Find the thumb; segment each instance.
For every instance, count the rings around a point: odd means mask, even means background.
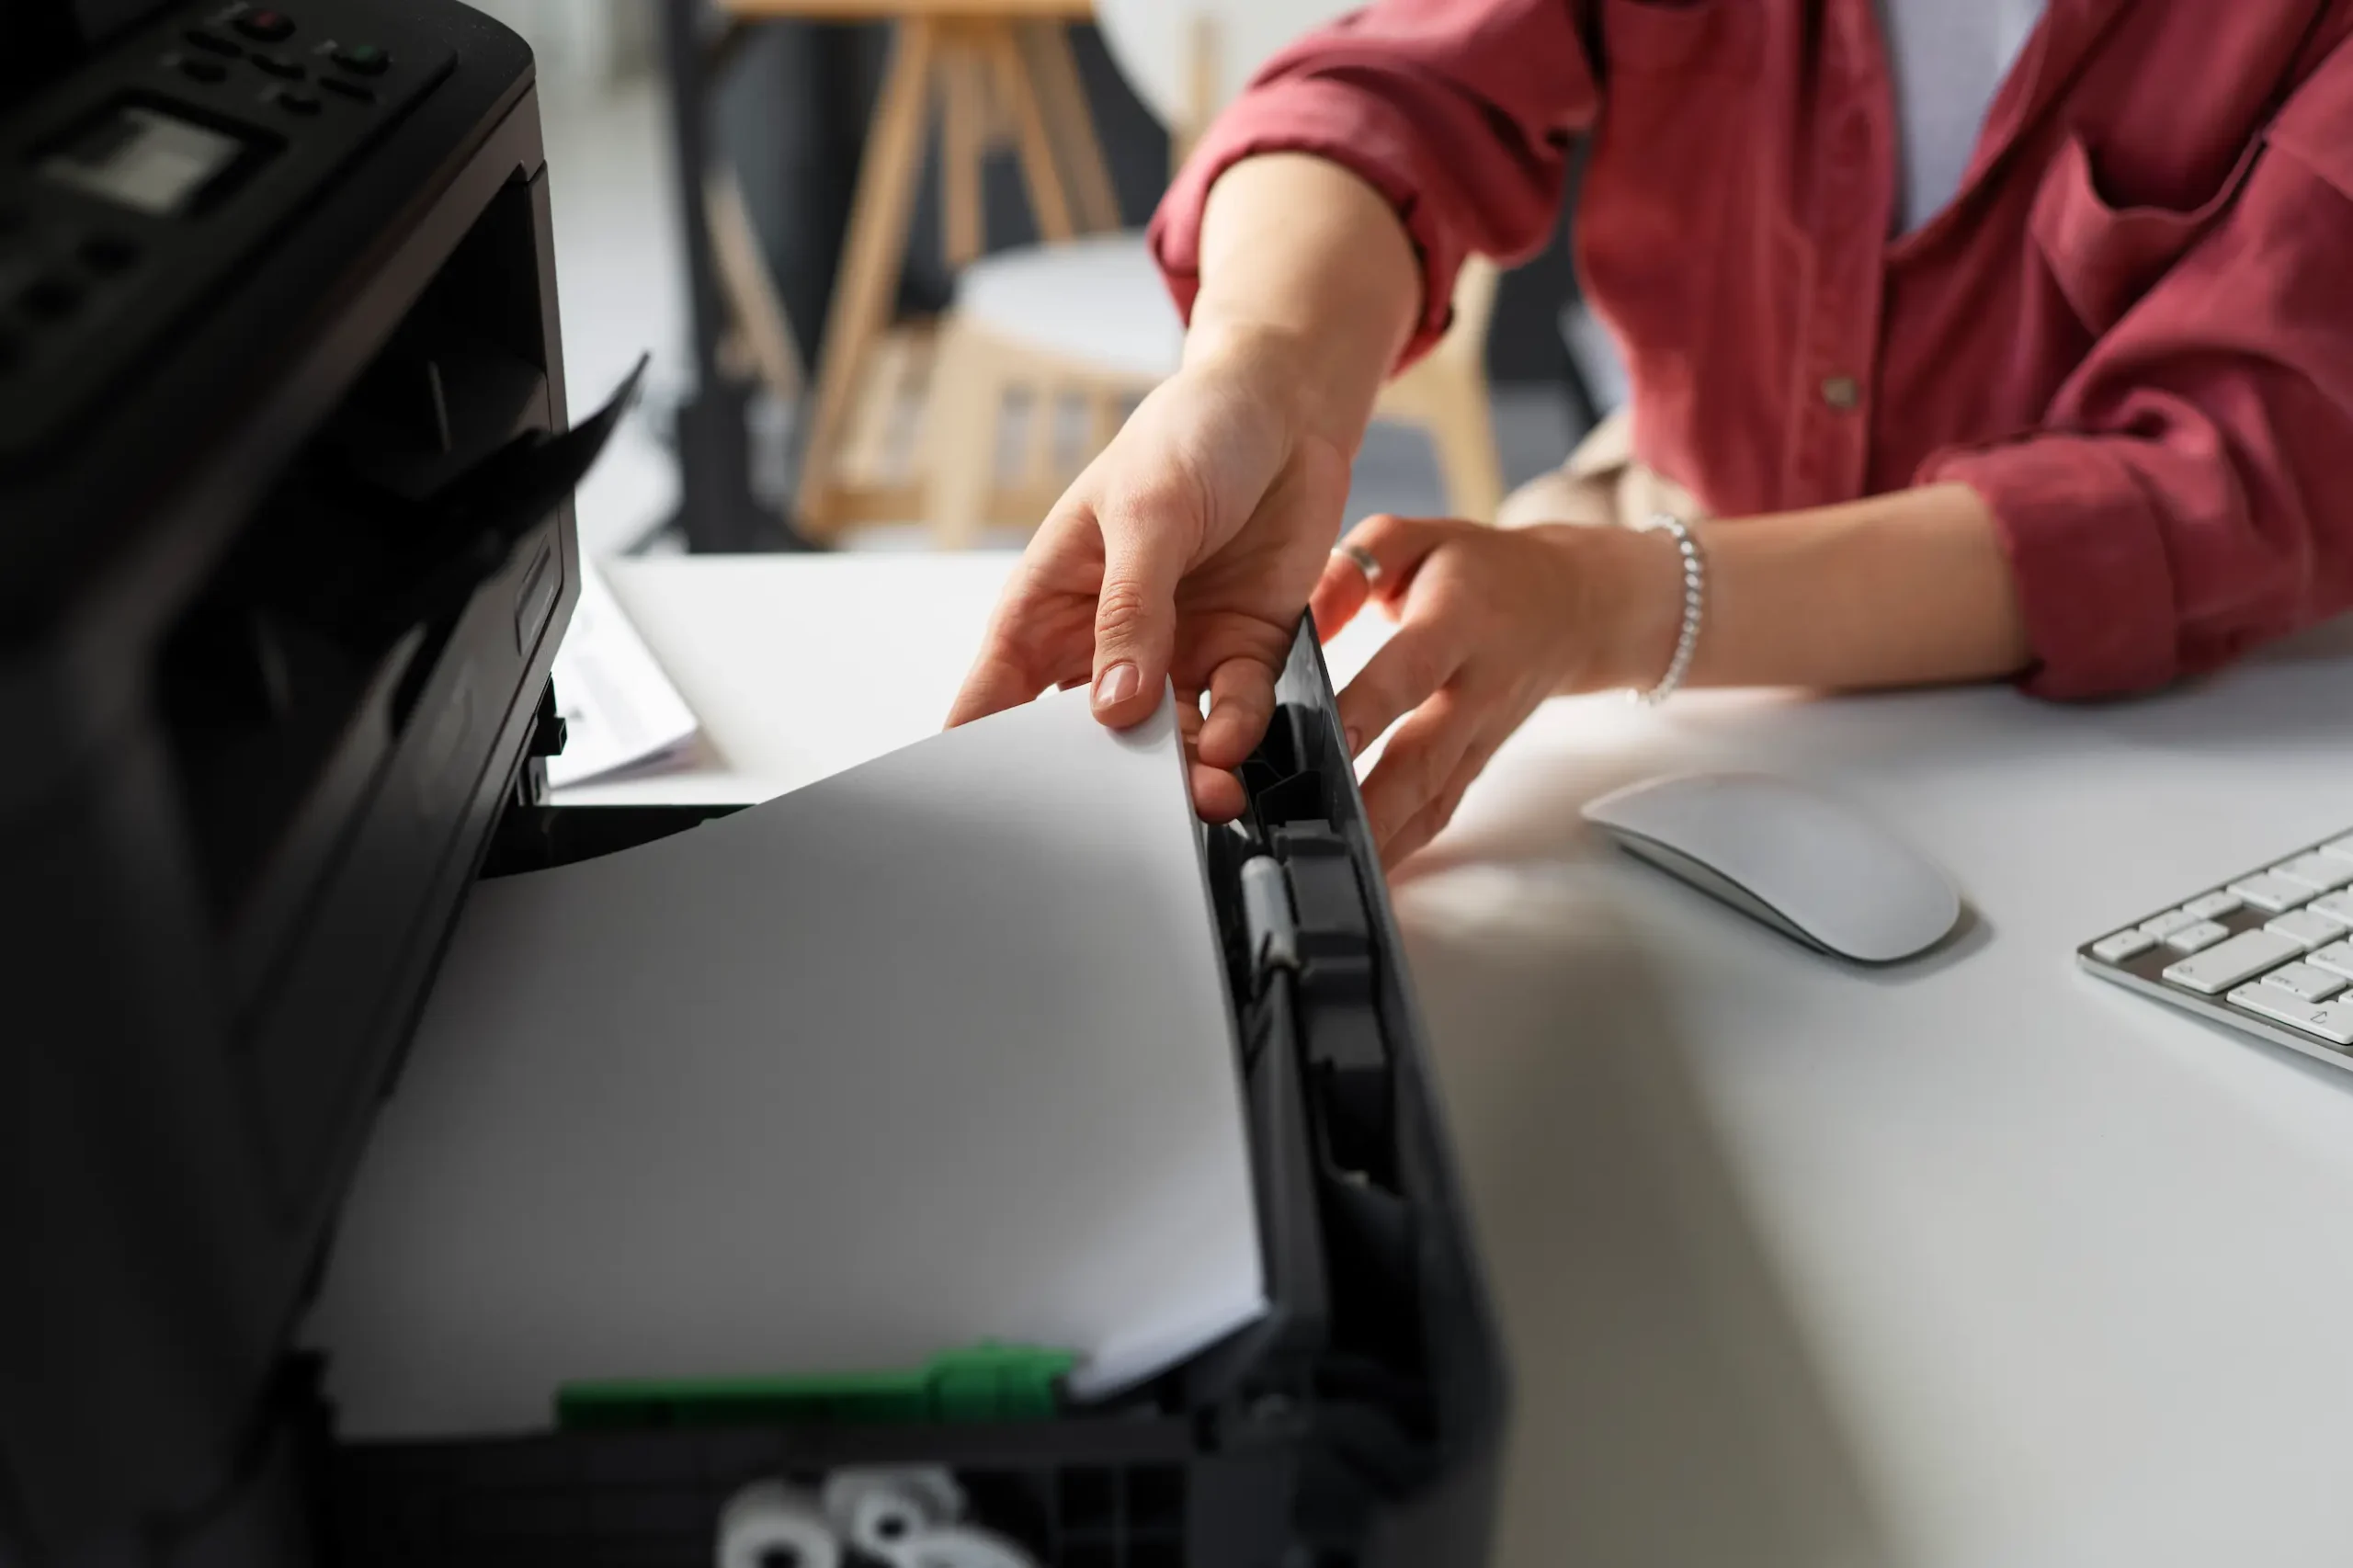
[[[1098,720],[1120,729],[1141,722],[1156,710],[1170,670],[1176,631],[1176,593],[1186,563],[1185,542],[1171,529],[1134,517],[1105,518],[1102,523],[1105,562],[1096,617],[1092,707]]]

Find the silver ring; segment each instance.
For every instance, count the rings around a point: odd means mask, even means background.
[[[1381,564],[1370,551],[1359,545],[1344,541],[1334,548],[1332,554],[1347,559],[1359,570],[1369,586],[1377,585],[1383,575]]]

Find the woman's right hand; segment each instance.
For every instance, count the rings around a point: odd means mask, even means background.
[[[1187,734],[1194,804],[1204,820],[1227,821],[1241,812],[1245,795],[1234,771],[1261,740],[1274,710],[1276,680],[1340,527],[1352,453],[1338,437],[1317,428],[1292,391],[1305,381],[1296,350],[1279,335],[1229,336],[1154,391],[1049,513],[1006,589],[949,720],[951,727],[1029,700],[1049,687],[1090,684],[1096,716],[1119,728],[1148,718],[1173,678]],[[1206,722],[1198,713],[1202,692],[1211,699]]]

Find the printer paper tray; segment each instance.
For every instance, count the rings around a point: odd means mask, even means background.
[[[1239,1016],[1270,1310],[1260,1321],[1131,1395],[1032,1423],[882,1426],[668,1425],[653,1410],[641,1426],[471,1441],[345,1443],[329,1449],[327,1504],[337,1559],[359,1564],[501,1562],[553,1553],[569,1561],[708,1563],[720,1509],[745,1483],[781,1478],[810,1484],[841,1466],[923,1463],[954,1468],[980,1522],[1024,1544],[1045,1564],[1180,1568],[1274,1563],[1300,1545],[1360,1564],[1474,1564],[1484,1557],[1504,1396],[1500,1355],[1444,1140],[1398,942],[1311,627],[1295,645],[1270,737],[1244,771],[1253,802],[1242,824],[1210,835],[1211,883]],[[486,875],[560,864],[685,830],[728,809],[705,807],[517,807],[495,839]],[[1264,857],[1280,868],[1286,898],[1269,915],[1263,863],[1256,907],[1244,898],[1245,867]]]

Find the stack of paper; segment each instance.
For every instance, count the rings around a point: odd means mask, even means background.
[[[1101,1394],[1159,1370],[1264,1311],[1263,1283],[1232,1019],[1171,703],[1133,733],[1103,731],[1081,697],[1054,698],[946,734],[678,836],[571,868],[485,884],[475,892],[351,1195],[307,1340],[324,1350],[345,1431],[359,1437],[517,1431],[546,1426],[557,1386],[576,1380],[722,1377],[911,1367],[937,1351],[990,1338],[1076,1351],[1075,1392]]]
[[[553,665],[552,681],[567,735],[564,751],[545,763],[549,783],[557,788],[629,774],[649,772],[690,760],[699,728],[696,719],[598,574],[583,560],[581,593]]]

